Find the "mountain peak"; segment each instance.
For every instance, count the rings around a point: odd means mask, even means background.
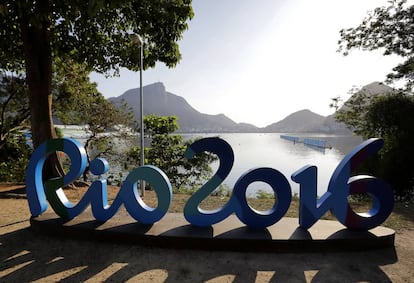
[[[285,119],[289,117],[290,116],[294,115],[295,116],[312,116],[323,117],[323,116],[313,112],[311,110],[307,109],[304,109],[297,111],[287,116]]]
[[[161,82],[156,82],[151,84],[143,86],[144,97],[146,96],[144,92],[149,92],[153,94],[164,95],[165,95],[166,91],[166,89],[163,83]],[[124,99],[128,104],[130,100],[136,98],[139,94],[140,90],[139,86],[138,88],[133,88],[126,91],[121,95],[117,97],[111,97],[107,99],[111,100],[115,100]]]
[[[372,83],[371,83],[362,87],[357,93],[364,93],[369,95],[373,95],[384,94],[390,93],[394,91],[394,89],[386,85],[381,82],[374,82]]]
[[[241,125],[238,124],[223,114],[212,115],[200,113],[195,109],[182,97],[174,94],[167,91],[163,83],[157,82],[143,87],[144,101],[144,115],[153,114],[163,116],[177,116],[181,132],[249,132],[257,130],[257,128],[253,129],[251,126]],[[137,120],[140,120],[140,111],[139,88],[135,88],[127,91],[118,97],[108,99],[117,106],[123,101],[131,108]]]
[[[147,90],[151,89],[153,91],[157,93],[165,94],[166,93],[166,89],[163,83],[161,82],[156,82],[145,86],[144,87],[143,89],[145,93],[146,88]]]
[[[351,106],[354,102],[357,102],[362,105],[368,105],[375,97],[388,95],[394,93],[395,91],[396,90],[380,82],[374,82],[367,85],[363,86],[360,90],[356,92],[346,101],[344,103],[340,109],[340,110],[345,111],[349,110]]]
[[[265,127],[265,131],[276,132],[304,132],[311,131],[308,129],[314,129],[318,125],[322,124],[326,117],[320,115],[313,112],[308,109],[304,109],[293,113],[289,115],[285,118],[278,122]]]

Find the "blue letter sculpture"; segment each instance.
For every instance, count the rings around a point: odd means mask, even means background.
[[[109,204],[107,198],[107,182],[103,179],[95,180],[80,201],[75,205],[66,198],[62,188],[79,178],[86,168],[87,159],[84,147],[77,141],[65,138],[50,140],[40,145],[34,152],[28,165],[26,180],[28,202],[32,216],[37,216],[47,210],[47,200],[55,212],[62,218],[71,219],[83,212],[90,203],[93,216],[100,221],[105,221],[111,218],[123,204],[130,215],[142,224],[152,224],[162,219],[167,212],[172,200],[172,190],[170,182],[164,172],[153,166],[148,165],[139,167],[130,172],[113,202]],[[330,180],[327,191],[321,198],[317,198],[317,168],[313,166],[306,166],[292,174],[292,180],[300,184],[300,196],[299,225],[307,230],[327,211],[331,210],[341,223],[350,229],[367,230],[379,225],[392,213],[394,197],[391,188],[381,180],[370,176],[350,176],[356,167],[369,156],[374,154],[382,148],[384,142],[379,139],[369,139],[358,146],[345,156],[334,172]],[[222,221],[234,212],[245,225],[254,228],[265,228],[279,221],[285,214],[290,206],[292,194],[290,184],[284,175],[276,169],[268,168],[255,168],[243,174],[237,181],[228,202],[222,208],[212,211],[200,209],[199,204],[216,189],[230,173],[234,162],[233,150],[228,143],[219,138],[205,138],[195,142],[188,147],[185,153],[185,158],[191,158],[200,153],[206,151],[217,155],[220,161],[219,169],[211,179],[189,198],[184,208],[184,216],[189,223],[196,226],[209,226]],[[250,184],[257,181],[264,182],[270,185],[278,199],[269,211],[258,211],[249,206],[246,197],[246,190]],[[43,181],[42,174],[44,163],[48,155],[56,151],[62,151],[71,159],[70,169],[65,176]],[[358,193],[368,193],[373,199],[373,205],[369,212],[364,214],[355,213],[348,204],[348,195]],[[158,204],[155,209],[146,205],[139,195],[137,188],[139,180],[147,181],[157,194]],[[91,173],[97,176],[104,174],[110,169],[106,159],[97,158],[89,163]]]
[[[300,203],[299,216],[300,226],[306,229],[310,228],[322,215],[330,209],[340,222],[350,229],[358,229],[367,230],[377,226],[387,219],[393,208],[394,199],[392,190],[386,183],[376,178],[369,176],[361,176],[351,177],[351,173],[368,157],[379,151],[383,145],[383,140],[379,139],[370,139],[362,143],[347,154],[337,167],[332,176],[329,183],[327,192],[318,200],[317,197],[317,168],[314,166],[306,166],[292,174],[292,179],[296,182],[300,184]],[[357,193],[368,193],[373,199],[373,205],[370,211],[365,214],[356,214],[348,204],[347,197],[351,194]]]
[[[172,200],[172,191],[170,182],[164,172],[157,168],[149,165],[140,167],[130,172],[126,179],[123,183],[118,194],[112,204],[108,206],[107,195],[107,187],[106,180],[100,180],[94,181],[89,189],[80,201],[75,205],[69,202],[61,188],[78,179],[86,167],[86,153],[82,145],[75,140],[66,138],[50,140],[39,146],[33,154],[28,166],[26,183],[27,189],[27,194],[29,205],[32,216],[37,216],[44,212],[47,208],[46,198],[56,213],[63,218],[72,219],[84,211],[90,203],[93,215],[98,221],[105,221],[109,219],[118,211],[119,207],[123,204],[130,215],[139,222],[143,224],[152,224],[162,218],[167,212]],[[62,151],[66,153],[71,160],[71,164],[69,172],[63,177],[49,180],[43,183],[42,176],[42,171],[44,162],[48,155],[55,151]],[[153,186],[158,198],[158,204],[157,208],[148,207],[142,200],[137,191],[137,182],[140,180],[145,180]],[[90,167],[91,172],[96,175],[100,175],[106,173],[110,167],[104,159],[96,159],[91,162]]]

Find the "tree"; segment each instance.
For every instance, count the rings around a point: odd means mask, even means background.
[[[184,159],[184,153],[188,145],[192,143],[192,140],[185,141],[181,135],[177,135],[171,134],[179,128],[176,116],[157,116],[152,114],[144,117],[144,121],[146,133],[151,142],[150,146],[145,149],[145,163],[156,166],[166,173],[170,180],[172,185],[175,190],[183,190],[192,188],[210,176],[211,170],[209,164],[217,159],[215,156],[209,153],[203,153],[196,156],[190,160]],[[138,164],[140,156],[140,149],[136,147],[128,151],[129,163]]]
[[[366,50],[383,50],[384,55],[396,54],[402,57],[404,62],[393,68],[393,72],[386,76],[388,81],[405,80],[405,89],[395,92],[385,93],[374,98],[367,100],[364,95],[354,96],[337,112],[336,119],[349,125],[357,134],[366,138],[374,136],[383,138],[385,143],[384,149],[380,153],[379,157],[367,165],[375,169],[378,175],[388,181],[393,187],[398,197],[411,197],[414,190],[414,164],[412,160],[413,150],[411,145],[414,138],[414,129],[412,125],[414,118],[414,100],[412,93],[414,82],[414,5],[408,6],[405,0],[394,0],[386,7],[379,7],[369,13],[359,26],[355,28],[344,29],[340,31],[339,50],[346,56],[351,49],[360,48]]]
[[[25,180],[25,170],[29,161],[29,158],[32,150],[28,144],[25,136],[20,134],[13,133],[10,134],[0,150],[0,181],[5,182],[21,182]]]
[[[29,105],[31,116],[31,128],[34,147],[46,140],[55,137],[52,116],[52,66],[53,58],[70,58],[79,63],[85,63],[89,69],[105,73],[109,72],[118,73],[120,66],[135,70],[139,68],[139,49],[129,41],[128,33],[138,33],[145,39],[144,50],[145,68],[154,66],[157,60],[164,62],[167,66],[172,67],[181,59],[177,42],[187,28],[187,21],[193,16],[191,0],[139,0],[126,1],[122,0],[64,1],[42,0],[38,1],[8,0],[0,3],[0,69],[15,71],[25,71],[29,95]],[[61,175],[56,158],[52,157],[45,168],[48,177]]]
[[[125,104],[117,107],[105,99],[98,91],[95,83],[90,82],[89,73],[85,64],[79,64],[69,59],[65,60],[57,59],[53,69],[52,88],[54,103],[53,116],[58,119],[64,124],[76,124],[84,126],[84,130],[88,135],[85,145],[88,161],[102,155],[109,155],[113,153],[114,143],[117,138],[124,138],[130,134],[135,122],[131,114],[126,108]],[[5,177],[0,180],[15,181],[24,181],[24,173],[30,153],[26,131],[29,127],[28,121],[30,117],[27,89],[24,76],[2,72],[0,84],[0,105],[1,109],[0,132],[0,161],[2,165],[0,174]],[[102,133],[111,131],[111,136]]]
[[[397,196],[403,198],[410,198],[414,190],[414,163],[412,159],[414,155],[414,148],[411,143],[414,139],[414,128],[412,124],[414,120],[414,97],[405,95],[402,92],[397,94],[379,97],[369,106],[366,116],[366,136],[378,136],[383,138],[385,142],[384,147],[380,153],[380,158],[379,163],[375,166],[379,175],[386,180],[392,185]]]
[[[54,115],[65,125],[70,124],[82,125],[87,137],[84,146],[86,151],[88,163],[94,158],[110,155],[114,154],[114,146],[118,139],[123,139],[130,135],[132,130],[135,126],[135,121],[131,112],[127,107],[125,103],[117,107],[104,98],[102,94],[98,92],[96,84],[90,81],[88,67],[84,64],[79,64],[70,59],[64,60],[56,60],[56,70],[53,76]],[[84,179],[86,178],[88,172],[85,172]]]
[[[5,146],[9,138],[25,128],[28,128],[28,121],[30,114],[28,105],[27,90],[24,77],[20,75],[7,74],[5,71],[0,74],[0,115],[0,150]]]
[[[392,73],[387,76],[389,81],[402,79],[406,80],[406,89],[411,92],[414,85],[414,5],[408,6],[405,0],[391,0],[389,6],[385,7],[379,7],[370,12],[358,27],[354,28],[342,29],[340,32],[339,51],[348,56],[350,49],[361,49],[370,51],[379,49],[382,50],[384,55],[388,55],[395,54],[405,58],[405,61],[394,68]]]
[[[331,98],[332,102],[329,106],[336,109],[335,118],[336,120],[345,123],[349,129],[353,131],[356,135],[366,137],[370,137],[370,134],[367,133],[367,124],[366,115],[368,111],[369,107],[375,100],[377,98],[381,96],[387,96],[396,94],[398,92],[396,90],[381,83],[378,83],[378,86],[383,86],[377,90],[373,91],[367,86],[367,87],[358,88],[354,87],[347,93],[352,95],[348,100],[341,105],[337,99],[339,98]]]
[[[381,137],[384,141],[384,148],[380,151],[378,155],[372,157],[358,170],[368,171],[385,180],[393,186],[395,194],[399,198],[410,198],[414,190],[414,163],[412,159],[414,152],[412,145],[412,141],[414,138],[414,127],[411,125],[414,120],[414,97],[401,91],[397,91],[386,93],[372,97],[368,96],[361,90],[353,95],[336,113],[335,117],[337,121],[345,123],[356,134],[366,139],[373,137]]]
[[[29,112],[27,95],[27,90],[24,78],[20,75],[1,72],[0,75],[0,160],[0,181],[6,181],[8,182],[24,180],[25,171],[31,151],[26,138],[22,133],[28,126]]]
[[[86,152],[88,164],[93,158],[116,156],[118,152],[116,148],[121,142],[126,142],[133,132],[135,121],[132,114],[127,110],[124,105],[117,107],[107,100],[95,89],[95,93],[86,93],[79,99],[72,98],[70,103],[76,103],[76,107],[62,115],[57,115],[58,118],[62,117],[61,121],[65,124],[76,124],[81,125],[86,135],[86,139],[84,146]],[[84,181],[87,181],[89,170],[88,165],[83,176]],[[66,103],[62,108],[67,108]],[[61,102],[56,105],[60,106]],[[60,109],[61,107],[56,107]]]

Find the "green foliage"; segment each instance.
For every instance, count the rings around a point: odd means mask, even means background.
[[[375,96],[371,95],[371,93],[364,88],[360,89],[355,89],[350,90],[351,98],[344,103],[343,107],[336,111],[335,116],[336,120],[345,123],[356,135],[364,137],[371,137],[375,136],[367,132],[367,125],[366,114],[371,104],[377,97],[385,95],[392,95],[396,93],[392,91],[392,89],[388,92],[379,94]]]
[[[348,201],[351,203],[369,203],[371,202],[372,204],[372,198],[369,194],[365,193],[361,193],[359,194],[352,194],[348,196]]]
[[[398,197],[410,197],[414,190],[414,149],[413,145],[414,137],[414,129],[413,125],[414,117],[414,97],[401,94],[392,96],[380,97],[370,106],[366,116],[367,124],[367,135],[383,137],[385,143],[384,148],[381,152],[381,156],[379,166],[379,174],[391,184],[392,184]]]
[[[336,116],[337,120],[346,123],[355,133],[364,137],[380,137],[384,139],[385,145],[379,156],[371,158],[365,166],[376,171],[376,174],[389,182],[399,198],[411,198],[414,191],[414,168],[412,143],[414,138],[414,128],[411,123],[414,119],[414,100],[412,94],[412,89],[414,85],[414,43],[412,35],[414,34],[414,5],[408,5],[406,0],[392,0],[387,7],[379,7],[369,13],[359,26],[355,28],[344,29],[340,31],[339,50],[346,56],[351,49],[376,50],[382,50],[384,55],[389,55],[393,54],[401,56],[405,61],[394,68],[392,73],[387,76],[388,81],[403,79],[406,85],[405,90],[398,93],[391,93],[372,99],[364,95],[354,96],[346,103],[345,107],[338,111]]]
[[[388,55],[395,54],[405,58],[404,62],[394,68],[392,73],[387,76],[390,81],[392,80],[405,79],[407,90],[411,89],[414,85],[414,42],[412,36],[414,33],[414,5],[407,5],[406,0],[393,0],[389,2],[389,6],[383,7],[379,7],[370,12],[358,27],[354,28],[342,29],[340,32],[339,51],[347,55],[351,49],[376,50],[382,50],[384,55]]]
[[[9,74],[3,71],[0,75],[0,133],[0,181],[13,182],[22,182],[25,178],[25,170],[31,150],[23,133],[27,127],[27,123],[29,116],[27,90],[23,76],[16,74]]]
[[[87,109],[78,116],[82,117],[85,125],[84,129],[88,135],[85,145],[85,148],[88,153],[88,159],[91,152],[89,149],[92,148],[95,150],[94,158],[107,154],[114,154],[113,150],[116,145],[116,141],[119,139],[127,138],[131,133],[130,127],[134,120],[132,117],[131,113],[124,109],[115,107],[115,106],[104,98],[101,94],[96,94],[98,95],[90,96],[92,102]],[[105,134],[108,131],[110,135]]]
[[[211,196],[222,197],[230,197],[231,191],[231,189],[226,185],[222,184],[210,194]]]
[[[94,158],[104,156],[115,155],[116,140],[125,138],[130,134],[129,127],[133,127],[135,122],[129,110],[124,103],[118,108],[108,101],[98,91],[95,83],[91,82],[89,76],[89,70],[85,64],[79,64],[70,58],[63,60],[56,57],[53,80],[54,104],[54,115],[64,124],[72,124],[83,125],[83,130],[87,133],[87,138],[84,146],[87,154],[88,161]],[[110,135],[106,134],[110,131]]]
[[[339,106],[342,100],[340,97],[341,96],[336,96],[338,97],[331,98],[331,102],[329,106],[331,108],[335,108],[335,112],[336,111],[338,110],[340,106]]]
[[[160,117],[153,114],[144,117],[145,133],[152,137],[157,135],[161,135],[168,134],[172,133],[179,129],[179,127],[176,116],[168,116]]]
[[[173,117],[150,115],[144,118],[145,129],[151,142],[150,146],[145,149],[145,164],[150,164],[156,166],[166,173],[170,180],[174,190],[179,191],[190,189],[197,185],[210,176],[211,172],[210,163],[217,159],[210,153],[202,153],[189,160],[184,158],[184,153],[188,145],[194,141],[189,140],[185,141],[181,135],[175,135],[171,133],[178,129],[177,117]],[[140,148],[134,147],[128,153],[128,163],[138,164],[140,157]]]
[[[180,187],[178,188],[174,186],[173,189],[173,193],[176,194],[181,194],[192,195],[200,188],[195,187],[191,188],[186,188]]]
[[[16,135],[20,131],[26,129],[28,125],[29,111],[27,92],[27,89],[23,75],[12,75],[2,71],[0,74],[0,116],[0,150],[7,143],[11,135]]]
[[[255,198],[260,199],[275,199],[275,194],[273,193],[266,192],[265,190],[259,189],[256,193],[256,194]],[[299,197],[298,193],[294,193],[292,196],[292,201],[299,201]]]
[[[258,199],[274,199],[275,197],[273,193],[270,193],[265,191],[261,189],[260,189],[256,192],[256,196],[254,196]]]
[[[211,192],[210,196],[215,197],[221,197],[219,198],[229,197],[231,192],[230,188],[227,186],[223,184],[221,184],[221,185],[212,192]],[[185,194],[192,195],[197,191],[200,189],[196,186],[193,187],[178,187],[180,188],[174,187],[173,189],[173,193],[176,194]]]
[[[57,138],[62,138],[64,137],[64,133],[63,132],[60,128],[56,127],[55,126],[55,130]]]
[[[2,68],[13,70],[23,70],[25,61],[24,50],[25,45],[37,40],[41,33],[36,33],[37,29],[45,29],[48,33],[49,43],[52,57],[69,57],[79,63],[85,63],[89,68],[99,72],[118,71],[121,66],[136,71],[139,67],[138,57],[139,53],[138,48],[132,44],[128,33],[138,33],[145,41],[144,48],[145,68],[153,67],[157,61],[161,61],[171,68],[181,59],[178,43],[188,26],[187,21],[194,17],[190,0],[140,0],[124,1],[118,0],[70,1],[70,5],[65,1],[24,1],[7,0],[0,3],[0,60]],[[33,34],[23,40],[27,26],[32,30]]]
[[[118,174],[112,174],[107,177],[107,180],[108,184],[113,185],[119,186],[121,185],[123,180],[124,180],[124,174],[121,172],[116,173]]]
[[[25,171],[28,164],[29,158],[31,153],[31,149],[27,142],[25,136],[20,132],[14,132],[9,134],[9,137],[5,141],[3,145],[0,149],[0,181],[5,182],[23,182],[25,179]]]
[[[55,136],[52,118],[52,93],[53,61],[57,64],[60,57],[85,66],[88,71],[93,70],[110,75],[117,74],[122,67],[137,71],[140,67],[139,55],[141,50],[129,38],[129,33],[137,33],[143,38],[144,68],[154,67],[157,61],[163,62],[169,67],[174,67],[181,58],[178,43],[188,26],[187,22],[193,15],[191,0],[139,0],[125,1],[121,0],[65,1],[5,0],[0,3],[0,69],[15,72],[25,72],[28,87],[32,137],[34,147]],[[59,162],[53,158],[47,160],[45,176],[56,177],[63,175]],[[65,84],[64,79],[60,83]],[[74,113],[68,112],[68,116]],[[71,119],[77,118],[72,115]]]
[[[93,107],[96,99],[101,95],[98,92],[96,83],[91,83],[89,76],[89,71],[85,64],[79,64],[70,58],[64,57],[66,58],[54,58],[53,74],[52,78],[53,108],[53,115],[57,117],[63,124],[84,124],[84,118],[89,114],[83,113],[89,110],[89,107]]]
[[[88,136],[85,146],[89,160],[104,154],[108,155],[113,153],[115,138],[123,138],[129,134],[127,126],[133,126],[134,120],[124,104],[119,109],[106,100],[97,90],[95,83],[90,82],[89,73],[84,64],[77,64],[72,60],[62,60],[58,59],[54,69],[52,89],[55,101],[54,116],[65,124],[82,124]],[[1,112],[0,135],[0,150],[8,143],[7,149],[22,150],[22,155],[3,155],[0,161],[8,165],[10,176],[20,175],[11,171],[13,169],[24,170],[23,161],[28,158],[24,154],[25,148],[18,149],[25,144],[17,142],[23,134],[22,130],[28,129],[28,119],[30,115],[28,103],[28,93],[24,75],[13,75],[3,72],[0,83],[0,102]],[[55,128],[57,138],[64,136],[59,128]],[[102,134],[111,130],[111,136]],[[13,156],[17,158],[14,161]]]
[[[352,103],[347,105],[347,108],[338,111],[337,119],[356,129],[356,133],[360,135],[365,139],[372,137],[381,137],[384,141],[384,148],[380,151],[379,155],[373,157],[365,163],[365,166],[360,169],[375,173],[379,177],[386,180],[393,188],[395,193],[398,198],[410,198],[414,190],[414,164],[413,159],[414,153],[414,149],[412,145],[414,138],[414,127],[411,125],[414,120],[414,97],[400,92],[377,97],[368,103],[368,102],[357,99]]]

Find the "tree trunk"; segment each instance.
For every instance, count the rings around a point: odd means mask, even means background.
[[[29,92],[29,103],[31,119],[31,128],[33,144],[35,149],[43,142],[49,139],[56,137],[52,117],[52,96],[51,92],[52,62],[50,40],[49,30],[50,26],[49,13],[49,0],[40,0],[35,2],[34,15],[29,13],[23,1],[22,8],[21,27],[23,36],[25,60],[26,76]],[[43,171],[44,177],[48,179],[54,177],[63,176],[63,170],[57,154],[53,154],[48,158]],[[32,19],[36,16],[36,20]]]

